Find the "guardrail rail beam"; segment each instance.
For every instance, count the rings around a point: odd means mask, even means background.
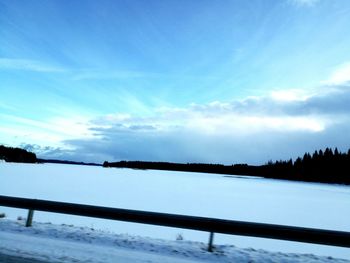
[[[23,198],[4,196],[0,196],[0,206],[5,206],[25,209],[67,214],[107,219],[147,224],[210,232],[209,243],[208,250],[212,250],[213,234],[218,233],[234,235],[257,237],[318,244],[345,247],[350,247],[350,232],[308,228],[280,225],[261,223],[237,221],[212,218],[171,214],[150,212],[134,210],[105,207],[61,202]],[[34,215],[28,216],[28,219]]]

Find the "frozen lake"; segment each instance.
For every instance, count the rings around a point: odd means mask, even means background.
[[[148,170],[137,170],[54,164],[20,164],[0,163],[0,195],[23,197],[132,209],[190,215],[256,222],[281,224],[297,226],[350,231],[350,187],[346,186],[311,183],[304,183],[245,177],[227,177],[222,175]],[[209,234],[202,232],[152,226],[40,212],[35,212],[34,221],[71,224],[91,227],[121,233],[174,240],[179,233],[187,240],[196,240],[206,242]],[[350,259],[350,253],[349,249],[292,242],[222,235],[215,234],[214,243],[231,244],[240,247],[252,247],[256,249],[262,248],[274,251],[309,253]],[[0,212],[5,212],[8,218],[14,219],[18,216],[27,216],[25,210],[0,207]]]

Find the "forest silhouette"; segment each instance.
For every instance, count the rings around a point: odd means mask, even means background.
[[[297,181],[318,182],[327,183],[350,184],[350,150],[346,153],[341,153],[336,147],[334,151],[330,147],[323,150],[315,151],[312,155],[306,152],[303,157],[298,157],[293,163],[292,159],[285,161],[270,161],[264,165],[256,166],[245,164],[224,165],[220,164],[188,163],[184,164],[180,163],[158,162],[130,161],[123,161],[110,163],[106,161],[103,165],[105,167],[114,167],[125,168],[144,169],[167,170],[193,172],[211,173],[235,175],[257,176],[266,178],[281,179]]]

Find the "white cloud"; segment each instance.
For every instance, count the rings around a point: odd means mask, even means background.
[[[348,62],[338,66],[332,73],[330,77],[325,81],[326,84],[335,85],[339,85],[344,84],[350,81],[350,62]]]
[[[288,90],[276,90],[271,92],[270,94],[271,98],[277,101],[286,102],[291,101],[289,102],[296,101],[305,101],[308,97],[309,99],[310,95],[309,92],[302,90],[294,89],[290,89]]]
[[[109,70],[89,69],[85,69],[77,72],[77,73],[73,78],[73,80],[85,80],[98,79],[96,80],[105,79],[123,79],[140,78],[156,76],[156,74],[139,71],[116,70]]]
[[[185,114],[181,114],[178,119],[173,113],[173,119],[178,125],[184,129],[201,134],[222,135],[233,135],[238,138],[241,135],[245,136],[249,134],[259,134],[265,132],[278,131],[283,132],[300,131],[319,132],[324,130],[329,121],[325,118],[318,116],[308,115],[310,116],[271,116],[256,114],[243,114],[229,111],[216,114],[208,114],[208,112],[193,112],[189,109]],[[159,127],[166,125],[166,122],[158,123]]]
[[[65,71],[61,68],[52,66],[35,60],[19,59],[4,58],[0,58],[0,68],[5,69],[19,70],[23,70],[41,72],[62,72]]]
[[[222,117],[214,118],[205,118],[205,117],[194,119],[189,122],[189,127],[193,130],[195,130],[199,133],[204,133],[214,135],[212,136],[223,134],[227,135],[232,134],[236,137],[251,135],[258,135],[262,133],[277,131],[280,132],[292,132],[296,131],[319,132],[324,130],[327,123],[326,120],[316,117],[311,116],[303,117],[291,117],[287,116],[279,117],[244,116],[233,114]]]
[[[0,135],[2,132],[3,135],[10,134],[17,139],[17,143],[20,142],[43,144],[54,146],[63,146],[62,141],[69,139],[84,138],[97,138],[93,133],[88,119],[81,116],[57,117],[51,118],[45,121],[15,116],[16,115],[0,114],[0,116],[3,122],[3,126],[0,129]]]

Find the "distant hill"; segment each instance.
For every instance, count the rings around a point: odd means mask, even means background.
[[[20,148],[7,147],[2,145],[0,145],[0,159],[4,160],[7,162],[12,162],[31,163],[36,163],[37,159],[36,154]]]

